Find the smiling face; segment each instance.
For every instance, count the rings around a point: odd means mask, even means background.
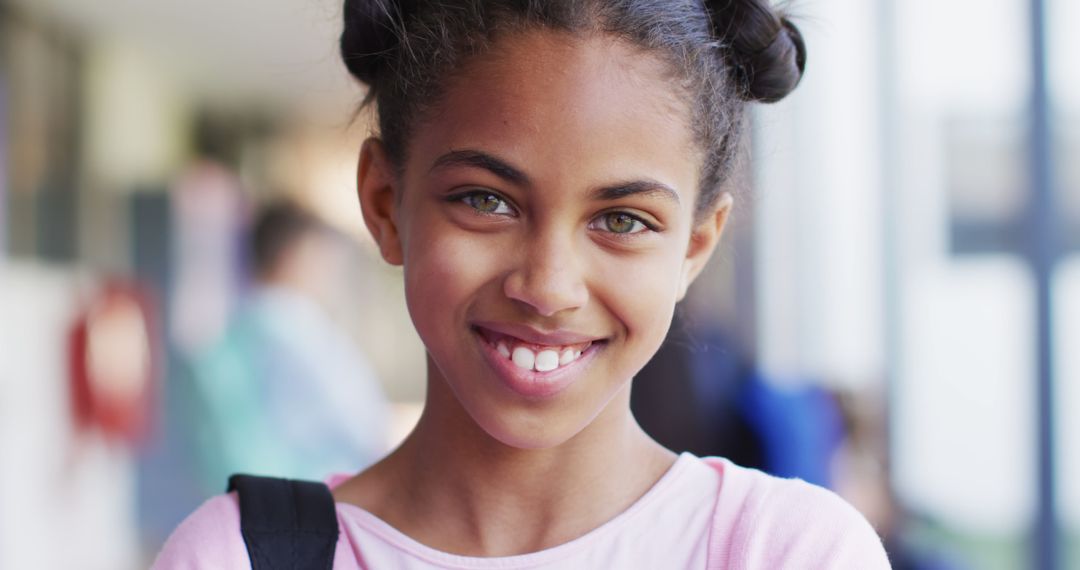
[[[400,180],[376,140],[366,142],[360,166],[360,191],[365,219],[388,262],[403,263],[408,310],[429,354],[429,404],[468,418],[497,441],[519,448],[553,447],[575,436],[602,414],[628,414],[629,382],[659,348],[671,323],[674,307],[715,246],[730,202],[726,196],[717,212],[695,225],[695,203],[702,159],[687,123],[689,112],[658,60],[615,40],[537,31],[498,41],[494,49],[457,74],[437,108],[415,130]]]

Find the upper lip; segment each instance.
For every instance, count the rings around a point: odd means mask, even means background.
[[[585,334],[563,329],[559,329],[547,331],[538,329],[528,325],[509,322],[481,321],[472,324],[476,327],[489,330],[496,333],[517,338],[527,343],[539,345],[558,346],[580,344],[601,340],[601,336]]]

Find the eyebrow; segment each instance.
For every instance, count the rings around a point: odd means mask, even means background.
[[[459,150],[449,152],[436,159],[430,170],[431,171],[446,167],[461,166],[484,169],[507,181],[520,186],[530,185],[530,180],[526,174],[503,160],[485,152],[473,150]]]
[[[654,196],[667,198],[678,204],[680,200],[678,193],[670,187],[660,182],[649,179],[642,179],[599,188],[592,193],[592,199],[610,201],[632,196]]]
[[[435,160],[429,172],[442,168],[460,166],[484,169],[505,180],[520,186],[528,186],[532,183],[526,174],[506,161],[486,152],[471,149],[452,151],[444,154]],[[681,202],[678,193],[670,187],[658,181],[650,179],[642,179],[601,187],[590,193],[593,200],[612,201],[632,196],[656,196],[670,199],[677,204]]]

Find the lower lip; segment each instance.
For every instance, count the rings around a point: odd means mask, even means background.
[[[584,369],[590,362],[600,347],[600,343],[593,343],[574,361],[549,372],[540,372],[519,367],[502,355],[481,335],[476,335],[484,355],[505,385],[517,394],[529,399],[539,399],[550,398],[564,391],[577,380]]]

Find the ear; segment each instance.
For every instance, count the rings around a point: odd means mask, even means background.
[[[684,298],[690,285],[704,268],[719,242],[733,205],[733,198],[730,193],[725,192],[718,198],[715,210],[692,230],[688,251],[683,263],[678,295],[679,302]]]
[[[396,190],[397,182],[395,171],[383,144],[378,138],[372,137],[364,141],[361,151],[357,174],[358,192],[363,218],[367,227],[374,239],[384,260],[393,265],[400,265],[404,262],[397,217],[398,203]]]

